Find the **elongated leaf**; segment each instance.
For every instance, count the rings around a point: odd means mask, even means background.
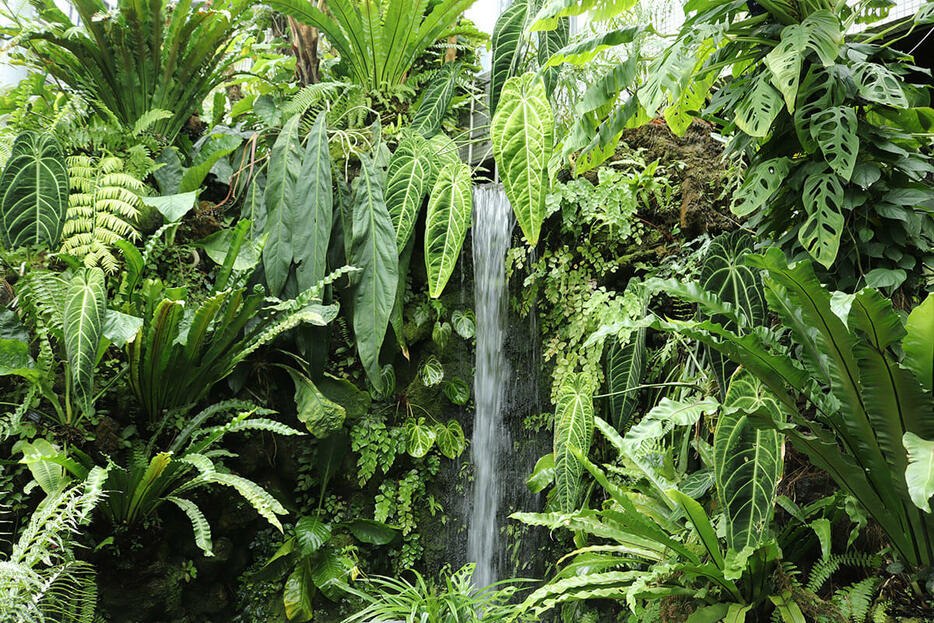
[[[729,547],[738,552],[747,547],[756,548],[767,534],[775,502],[776,489],[782,473],[782,438],[776,430],[757,429],[749,420],[749,414],[761,409],[767,409],[772,415],[773,421],[784,421],[781,405],[754,375],[741,369],[732,377],[724,403],[725,409],[718,420],[714,441],[714,464],[718,493],[726,518],[726,539]]]
[[[299,134],[301,115],[296,115],[284,125],[271,151],[265,193],[267,239],[263,251],[263,263],[270,296],[278,296],[284,287],[294,255],[293,246],[293,232],[294,220],[293,209],[302,169],[302,158],[299,146],[300,139]]]
[[[492,39],[492,61],[489,90],[489,112],[490,118],[494,117],[506,83],[511,78],[517,73],[523,48],[525,24],[528,18],[529,8],[529,0],[515,0],[498,18],[494,28]]]
[[[442,168],[429,199],[426,221],[425,244],[424,254],[428,277],[429,295],[433,298],[439,298],[455,267],[471,220],[472,202],[471,170],[468,165],[456,164]]]
[[[905,478],[911,500],[919,508],[927,513],[931,512],[929,501],[934,492],[934,441],[923,439],[911,432],[906,432],[903,438],[903,444],[908,453],[908,464],[905,474]]]
[[[385,198],[395,231],[397,248],[401,251],[405,248],[411,236],[426,194],[430,188],[429,183],[433,176],[432,171],[431,155],[428,144],[420,134],[412,134],[405,137],[400,143],[391,157],[388,167]]]
[[[311,621],[313,614],[313,607],[312,602],[315,588],[312,576],[311,560],[307,558],[301,561],[287,578],[283,592],[283,601],[286,616],[289,621],[302,622]]]
[[[26,132],[17,137],[13,145],[10,157],[0,179],[0,219],[3,244],[9,249],[27,246],[57,249],[61,236],[68,203],[68,176],[62,149],[54,135]]]
[[[556,18],[583,14],[588,13],[591,18],[596,21],[608,19],[629,10],[636,4],[638,0],[547,0],[532,20],[532,29],[537,30],[554,28]]]
[[[639,394],[636,389],[642,381],[645,364],[647,328],[643,327],[633,332],[628,341],[622,346],[615,340],[611,341],[607,347],[604,364],[605,370],[607,402],[610,418],[617,431],[624,431],[639,402]]]
[[[459,63],[449,63],[435,76],[425,91],[422,100],[411,121],[411,128],[426,138],[430,138],[440,131],[444,117],[450,107],[454,96],[461,67]]]
[[[93,410],[93,391],[97,352],[103,335],[106,311],[106,289],[104,272],[97,267],[80,271],[71,281],[65,301],[64,314],[64,334],[66,354],[71,371],[75,394],[83,411],[90,414]]]
[[[327,254],[334,215],[331,166],[326,123],[326,112],[320,112],[309,134],[303,156],[300,176],[296,184],[291,223],[293,246],[292,261],[297,264],[296,273],[298,288],[302,292],[315,285],[325,277],[327,270]]]
[[[545,213],[545,197],[550,186],[547,167],[553,150],[554,138],[554,120],[542,80],[534,74],[528,73],[508,80],[503,90],[503,100],[492,122],[491,132],[494,155],[502,177],[505,191],[511,203],[527,242],[533,247],[537,244]]]
[[[356,519],[348,525],[351,532],[360,542],[377,545],[385,545],[391,543],[398,536],[398,530],[382,522],[368,519]]]
[[[572,374],[562,384],[558,393],[555,416],[554,449],[555,489],[558,508],[563,512],[569,512],[575,509],[579,495],[580,479],[584,468],[574,454],[574,449],[585,457],[589,451],[594,429],[594,412],[592,399],[593,391],[585,374]]]
[[[630,26],[598,35],[580,42],[569,45],[555,52],[547,61],[544,67],[553,67],[565,63],[576,65],[584,65],[592,60],[602,51],[611,47],[632,43],[642,31],[641,27]]]
[[[844,200],[844,190],[839,178],[831,171],[824,170],[811,174],[805,181],[803,193],[803,203],[808,216],[798,232],[798,240],[809,254],[822,265],[829,268],[835,261],[843,233],[845,219],[841,211]]]
[[[717,568],[722,569],[724,565],[724,561],[717,537],[709,518],[700,504],[680,491],[672,489],[668,493],[681,507],[691,522],[701,541]]]
[[[934,294],[929,294],[926,299],[911,312],[906,323],[906,334],[903,340],[902,345],[905,355],[903,365],[915,374],[924,388],[930,393],[934,388]]]
[[[549,486],[554,482],[555,466],[555,458],[553,453],[549,453],[541,458],[537,461],[532,473],[526,480],[526,484],[529,490],[533,493],[539,493]]]
[[[750,91],[745,95],[736,109],[735,121],[738,128],[750,136],[761,138],[767,135],[782,106],[782,97],[769,83],[764,74],[756,78]]]
[[[295,529],[295,535],[296,541],[300,548],[300,552],[302,556],[307,556],[317,551],[327,543],[331,538],[332,532],[330,526],[325,523],[317,516],[303,516],[296,522]]]
[[[771,82],[783,95],[789,112],[793,114],[797,97],[799,82],[804,55],[808,42],[808,30],[804,25],[794,24],[785,27],[782,31],[780,44],[775,46],[764,59],[765,64],[771,72]]]
[[[547,92],[550,98],[555,88],[560,69],[553,67],[546,67],[550,58],[559,50],[567,46],[570,38],[570,18],[560,18],[554,30],[538,32],[538,48],[537,53],[539,65],[542,69],[542,76],[546,86]]]
[[[810,131],[813,138],[819,146],[825,159],[834,171],[847,182],[851,179],[859,151],[859,139],[857,135],[857,119],[856,110],[851,107],[841,106],[824,110],[815,116],[810,125]]]
[[[210,526],[203,514],[195,503],[187,499],[174,496],[167,496],[166,499],[180,508],[188,517],[193,527],[196,545],[204,552],[204,556],[213,557],[211,531]]]
[[[367,158],[362,158],[360,175],[354,180],[352,202],[353,224],[353,240],[351,250],[350,264],[361,270],[355,274],[353,324],[360,358],[369,379],[375,388],[382,389],[382,378],[380,374],[379,355],[388,325],[398,283],[398,252],[396,244],[396,234],[372,162]]]

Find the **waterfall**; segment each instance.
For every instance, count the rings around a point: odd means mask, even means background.
[[[482,588],[497,581],[497,569],[502,549],[499,543],[498,512],[502,495],[500,457],[509,444],[508,433],[503,424],[505,393],[511,375],[504,348],[507,284],[505,273],[505,257],[510,245],[513,220],[511,207],[501,187],[497,185],[485,185],[475,188],[472,237],[475,286],[476,354],[474,382],[475,413],[471,446],[471,454],[474,470],[472,502],[468,532],[468,560],[477,563],[473,578],[475,587]]]

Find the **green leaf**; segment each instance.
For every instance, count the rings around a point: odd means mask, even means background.
[[[418,376],[423,385],[427,387],[432,387],[440,383],[444,377],[444,370],[442,365],[438,359],[432,354],[422,365],[419,370]]]
[[[775,503],[776,489],[782,474],[782,437],[777,431],[757,428],[750,420],[750,414],[766,408],[775,422],[785,419],[779,402],[761,383],[756,377],[742,368],[732,377],[724,403],[725,408],[718,420],[714,438],[714,464],[718,493],[726,519],[726,541],[731,550],[740,551],[747,547],[756,548],[767,534]]]
[[[146,205],[154,208],[160,212],[168,223],[177,222],[194,207],[198,194],[196,190],[191,192],[155,197],[142,197],[142,202]]]
[[[563,512],[571,512],[576,508],[583,466],[573,453],[576,449],[583,457],[588,454],[593,435],[594,425],[593,391],[588,378],[583,374],[570,374],[560,385],[556,404],[554,442],[555,488],[557,507]]]
[[[142,319],[131,315],[125,314],[115,310],[107,309],[105,313],[102,331],[102,336],[111,342],[114,346],[121,347],[131,340],[135,338],[143,323]]]
[[[389,162],[386,183],[386,203],[396,234],[397,248],[401,251],[405,248],[412,234],[432,177],[431,153],[426,140],[419,134],[408,134],[402,140],[393,154]]]
[[[431,138],[441,130],[443,119],[449,108],[454,96],[461,67],[460,63],[448,63],[434,76],[425,91],[420,104],[412,118],[410,128],[427,138]]]
[[[48,495],[54,495],[59,493],[69,484],[70,480],[66,475],[63,466],[51,458],[61,455],[61,451],[48,441],[42,438],[38,438],[31,442],[23,440],[16,443],[12,449],[12,453],[23,452],[23,458],[18,462],[26,465],[39,487]]]
[[[347,556],[340,554],[332,548],[330,548],[316,556],[312,569],[312,577],[315,585],[330,601],[339,601],[343,592],[341,586],[353,568],[353,563]]]
[[[629,10],[636,4],[638,0],[547,0],[532,20],[532,30],[537,30],[554,28],[555,18],[565,17],[587,13],[592,20],[601,21],[614,17]]]
[[[293,228],[296,221],[293,211],[297,188],[301,181],[302,159],[300,148],[300,129],[301,115],[296,115],[287,121],[280,132],[270,153],[265,192],[266,220],[265,230],[267,237],[263,252],[263,263],[270,296],[278,296],[282,291],[286,281],[294,255],[293,244]]]
[[[202,184],[216,163],[236,150],[243,141],[242,137],[231,134],[215,134],[208,139],[198,152],[191,167],[185,168],[180,180],[177,192],[186,193],[199,190]]]
[[[203,551],[205,556],[209,557],[213,556],[211,532],[210,526],[203,514],[195,503],[186,499],[173,496],[166,496],[167,500],[173,503],[185,513],[191,522],[194,533],[196,545]]]
[[[379,354],[386,333],[398,283],[398,250],[396,244],[396,235],[371,159],[362,158],[360,173],[353,183],[352,211],[353,215],[353,239],[349,264],[362,270],[354,275],[353,304],[353,325],[360,359],[371,383],[378,389],[382,387],[379,362]]]
[[[444,381],[442,388],[445,395],[451,403],[461,406],[466,405],[470,398],[470,388],[466,381],[458,377]]]
[[[765,64],[772,74],[771,81],[784,97],[789,112],[793,114],[797,95],[801,69],[809,38],[808,28],[800,24],[794,24],[785,27],[782,31],[780,43],[772,49],[764,59]]]
[[[439,451],[446,457],[453,460],[460,456],[466,447],[466,438],[461,426],[456,420],[452,419],[445,424],[439,423],[435,425],[436,441]]]
[[[808,217],[799,229],[798,240],[804,248],[814,259],[828,269],[835,261],[843,232],[845,220],[841,210],[844,200],[844,189],[837,175],[830,171],[825,170],[810,174],[805,181],[803,193],[803,203]]]
[[[234,238],[234,229],[222,229],[194,243],[197,247],[202,248],[211,260],[222,267],[231,248],[231,242]],[[257,246],[248,242],[246,244],[242,244],[232,264],[232,269],[238,271],[248,270],[258,265],[261,258]]]
[[[782,619],[783,623],[808,623],[800,607],[795,601],[790,591],[786,591],[779,595],[773,595],[769,597]]]
[[[764,74],[760,74],[754,81],[752,88],[745,95],[736,108],[735,121],[738,128],[750,136],[760,138],[767,136],[773,123],[781,110],[782,100],[780,93],[773,88]]]
[[[346,411],[343,406],[332,401],[323,395],[311,380],[289,368],[289,372],[295,384],[295,400],[297,407],[297,417],[315,437],[322,439],[341,428],[346,417]]]
[[[470,310],[463,311],[455,310],[451,317],[451,322],[454,330],[458,335],[464,339],[470,339],[475,336],[476,328],[476,322],[474,313]]]
[[[608,344],[604,360],[607,400],[607,405],[611,422],[618,431],[625,430],[639,402],[639,392],[635,389],[641,384],[645,366],[647,329],[643,327],[634,331],[623,346],[617,340],[613,340]]]
[[[537,462],[532,473],[526,480],[526,484],[531,493],[539,493],[549,486],[554,482],[555,474],[555,456],[552,452],[540,458]]]
[[[293,570],[286,581],[283,593],[283,602],[287,619],[298,623],[310,621],[313,615],[313,607],[312,602],[314,594],[314,583],[312,577],[311,563],[309,559],[305,559]]]
[[[387,545],[397,538],[398,530],[384,523],[369,519],[355,519],[349,525],[349,529],[356,539],[364,543],[376,545]]]
[[[857,135],[858,120],[855,108],[846,106],[840,106],[827,109],[817,114],[811,121],[810,131],[813,138],[819,146],[825,159],[834,171],[847,182],[851,179],[859,151],[859,139]]]
[[[684,511],[698,535],[702,544],[719,570],[724,568],[724,561],[716,534],[708,516],[700,504],[680,491],[672,489],[666,492]]]
[[[547,168],[552,154],[554,139],[554,120],[543,81],[534,74],[528,73],[511,79],[503,86],[502,101],[493,119],[491,130],[493,149],[506,192],[527,242],[533,247],[537,244],[545,213],[545,197],[550,187]]]
[[[896,108],[908,108],[909,104],[903,89],[901,80],[883,65],[878,62],[855,63],[855,78],[860,96],[872,102]]]
[[[491,118],[495,115],[504,86],[509,79],[516,75],[520,65],[523,50],[524,32],[529,10],[529,0],[515,0],[502,12],[495,24],[492,37],[492,56],[489,92],[489,114]]]
[[[904,353],[903,365],[917,377],[924,388],[929,392],[934,391],[934,294],[929,294],[923,302],[912,310],[906,323],[906,334],[903,339],[902,346]]]
[[[0,339],[0,376],[14,375],[21,376],[38,380],[38,372],[35,368],[35,363],[30,354],[29,344],[23,341],[15,339]]]
[[[785,156],[764,161],[755,165],[748,170],[743,184],[734,196],[731,210],[736,216],[743,217],[761,208],[781,187],[785,181],[790,169],[791,161]]]
[[[602,51],[609,48],[631,43],[643,32],[643,28],[636,26],[631,26],[606,32],[567,46],[555,52],[542,67],[553,67],[566,63],[581,66],[591,61]]]
[[[300,548],[300,556],[308,556],[317,551],[330,541],[332,533],[331,528],[326,524],[317,516],[303,516],[296,522],[295,529],[295,535],[296,541]]]
[[[66,166],[61,147],[53,134],[40,134],[33,132],[25,132],[16,138],[0,180],[0,221],[3,245],[9,249],[31,246],[56,250],[60,240],[68,204],[69,184]]]
[[[332,401],[344,407],[348,419],[357,420],[368,413],[371,403],[371,398],[367,392],[358,388],[349,381],[326,374],[317,380],[316,385],[325,396]]]
[[[539,65],[542,69],[542,76],[546,86],[547,92],[550,98],[554,91],[560,71],[557,67],[546,68],[549,59],[561,49],[568,45],[570,36],[570,18],[560,18],[554,30],[538,32],[537,51],[537,58]]]
[[[298,290],[302,292],[314,286],[325,277],[327,270],[327,254],[334,216],[331,167],[326,121],[326,112],[322,111],[318,116],[308,136],[302,162],[301,174],[294,190],[295,194],[292,212],[292,261],[297,264],[296,275]]]
[[[931,512],[929,501],[934,492],[934,441],[925,440],[910,432],[906,432],[903,437],[903,444],[908,453],[908,466],[905,474],[909,495],[913,503],[927,514]]]
[[[745,623],[747,619],[746,618],[747,613],[752,609],[752,605],[739,604],[735,603],[730,603],[727,612],[723,619],[723,623]]]
[[[695,611],[687,618],[685,623],[719,623],[726,615],[731,604],[720,603],[714,605],[702,607]]]
[[[464,164],[449,164],[442,168],[430,196],[427,210],[424,254],[428,277],[429,295],[433,298],[439,298],[456,265],[471,220],[472,198],[471,168]]]
[[[436,437],[436,433],[432,426],[427,425],[424,418],[414,418],[410,417],[405,422],[403,427],[406,441],[406,448],[409,455],[415,458],[421,458],[425,456],[435,443]]]
[[[97,267],[78,272],[70,283],[65,302],[63,328],[66,354],[72,377],[75,395],[82,410],[88,414],[93,412],[94,371],[96,366],[97,354],[103,332],[107,306],[105,278],[103,271]]]

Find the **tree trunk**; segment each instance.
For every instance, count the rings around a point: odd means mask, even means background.
[[[320,81],[320,73],[318,51],[318,44],[319,36],[318,29],[299,22],[292,17],[288,17],[288,21],[291,32],[292,50],[296,58],[296,77],[302,85],[314,84]]]

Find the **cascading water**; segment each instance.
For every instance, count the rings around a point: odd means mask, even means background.
[[[507,283],[505,272],[505,257],[510,245],[513,220],[511,207],[501,187],[497,185],[486,185],[475,188],[472,236],[475,287],[476,353],[474,384],[475,412],[471,450],[474,473],[472,504],[468,534],[468,560],[477,563],[473,578],[475,587],[482,588],[497,581],[497,565],[501,549],[498,545],[498,511],[502,494],[499,462],[503,450],[508,444],[508,432],[503,423],[505,389],[509,384],[510,372],[504,349]]]

